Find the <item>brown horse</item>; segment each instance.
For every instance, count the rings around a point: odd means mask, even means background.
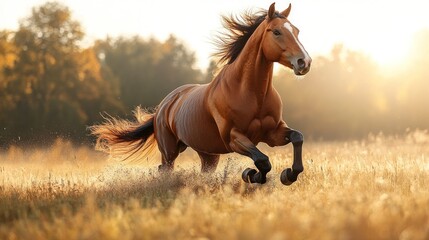
[[[282,118],[282,102],[278,93],[272,85],[273,63],[277,62],[292,69],[296,75],[305,75],[310,69],[311,59],[298,38],[299,30],[287,19],[292,6],[281,12],[275,11],[274,2],[268,10],[258,14],[244,14],[241,20],[233,17],[228,18],[224,17],[224,24],[230,31],[226,39],[220,39],[221,46],[219,52],[222,61],[227,62],[210,84],[201,85],[195,84],[181,86],[169,94],[160,104],[154,113],[143,113],[138,109],[135,122],[110,118],[103,124],[90,127],[91,133],[98,137],[96,148],[111,152],[133,154],[137,152],[144,152],[157,144],[162,156],[162,163],[159,167],[159,171],[172,171],[175,159],[189,146],[196,151],[201,159],[203,173],[216,170],[220,154],[234,152],[250,157],[258,170],[247,168],[242,175],[244,181],[254,183],[266,183],[266,175],[271,169],[270,159],[255,146],[261,141],[271,146],[281,146],[292,142],[294,150],[293,168],[288,168],[283,171],[280,178],[282,183],[288,185],[297,180],[297,175],[303,171],[302,156],[303,135],[298,131],[289,128]]]

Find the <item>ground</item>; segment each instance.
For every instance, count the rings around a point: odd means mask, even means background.
[[[415,131],[402,136],[388,137],[381,135],[370,135],[367,139],[359,141],[328,142],[308,141],[304,144],[304,161],[305,171],[292,186],[283,186],[279,178],[281,171],[291,165],[292,146],[276,148],[261,147],[273,163],[273,169],[268,176],[268,182],[264,185],[244,183],[241,179],[241,171],[253,164],[250,159],[234,154],[224,155],[216,173],[208,175],[198,173],[200,165],[197,155],[188,150],[178,159],[175,172],[169,176],[160,176],[157,171],[157,155],[136,164],[128,164],[107,160],[107,156],[93,151],[90,147],[76,147],[65,141],[60,140],[50,148],[29,150],[13,147],[0,154],[0,239],[405,239],[429,239],[429,134],[423,131]]]

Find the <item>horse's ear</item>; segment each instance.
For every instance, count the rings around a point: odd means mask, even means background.
[[[267,15],[269,20],[273,19],[275,16],[275,2],[271,4],[269,8],[268,13]]]
[[[281,13],[283,16],[287,18],[289,16],[291,9],[291,5],[290,3],[287,9],[286,9],[282,12]]]

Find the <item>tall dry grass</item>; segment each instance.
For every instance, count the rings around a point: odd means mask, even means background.
[[[225,155],[216,173],[209,175],[199,174],[200,163],[194,153],[187,152],[177,160],[176,171],[168,177],[157,174],[156,160],[145,160],[139,165],[128,165],[106,160],[106,156],[99,154],[86,147],[75,147],[65,141],[59,141],[49,148],[28,150],[13,147],[0,155],[0,239],[405,239],[429,239],[429,134],[424,131],[415,131],[402,136],[389,137],[381,135],[372,135],[363,141],[335,142],[307,142],[304,146],[305,171],[291,187],[283,186],[279,179],[280,171],[291,165],[292,147],[270,148],[262,147],[274,163],[266,185],[250,185],[241,181],[241,170],[252,165],[252,161],[237,155]]]

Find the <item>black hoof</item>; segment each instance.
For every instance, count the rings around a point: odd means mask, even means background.
[[[243,171],[242,176],[242,178],[244,182],[248,183],[252,183],[254,181],[252,181],[254,176],[257,172],[257,170],[249,168],[247,168]]]
[[[297,180],[295,179],[296,180],[292,180],[292,172],[291,168],[286,168],[288,169],[283,170],[280,176],[280,181],[281,179],[282,184],[289,186],[290,185]]]

